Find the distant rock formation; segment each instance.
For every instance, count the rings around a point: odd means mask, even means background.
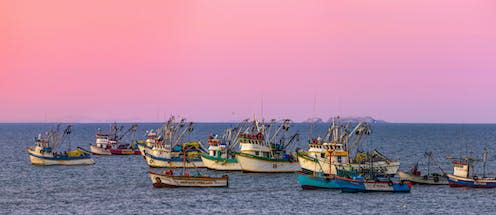
[[[313,117],[311,118],[306,119],[308,120],[303,121],[303,123],[324,123],[324,120],[321,118],[317,117]]]
[[[369,116],[366,116],[362,117],[339,117],[339,119],[337,121],[341,123],[345,123],[349,122],[354,123],[362,122],[373,123],[388,123],[387,121],[375,119]],[[335,118],[333,117],[326,122],[330,123]]]

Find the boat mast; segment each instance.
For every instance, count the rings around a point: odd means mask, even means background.
[[[430,175],[430,167],[432,155],[432,152],[426,152],[425,154],[427,157],[427,175]]]
[[[485,148],[483,154],[483,178],[487,177],[486,176],[486,167],[488,152],[487,148]]]

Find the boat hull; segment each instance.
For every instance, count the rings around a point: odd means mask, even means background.
[[[336,176],[336,181],[339,186],[343,192],[349,192],[353,193],[360,192],[387,192],[402,193],[406,193],[411,191],[411,183],[395,182],[390,182],[368,181],[359,181],[347,178]]]
[[[385,175],[396,175],[399,170],[400,165],[400,161],[388,161],[390,162],[382,161],[373,162],[373,164],[372,165],[376,171],[380,171],[381,172]],[[350,167],[353,169],[365,169],[370,168],[370,164],[363,164],[351,163],[353,164],[343,165],[345,168]]]
[[[148,172],[151,179],[153,186],[157,188],[165,188],[188,187],[196,187],[200,188],[217,187],[228,187],[228,176],[226,175],[219,177],[208,177],[202,176],[198,177],[192,176],[175,176],[169,175],[159,174],[152,172]]]
[[[325,189],[341,189],[334,178],[335,177],[324,176],[320,176],[302,173],[303,172],[298,172],[297,175],[297,179],[302,188],[306,190]]]
[[[150,152],[148,150],[150,149],[147,145],[143,144],[137,144],[138,148],[139,152],[140,150],[141,155],[146,156],[144,155]]]
[[[415,184],[432,185],[449,185],[448,178],[444,176],[430,176],[426,177],[422,176],[417,176],[410,174],[406,172],[399,171],[398,174],[401,180],[409,181],[415,183]]]
[[[49,156],[39,153],[28,148],[28,153],[30,160],[33,165],[41,165],[45,166],[54,165],[90,165],[95,164],[95,162],[88,153],[86,156],[76,157],[57,157]]]
[[[302,153],[298,153],[298,161],[302,169],[311,172],[321,172],[332,175],[336,174],[336,165],[330,166],[328,159],[319,158],[319,159],[308,156]],[[392,161],[388,162],[382,161],[374,162],[372,166],[376,169],[382,172],[386,175],[394,175],[398,172],[400,165],[400,161]],[[370,164],[340,164],[338,165],[346,169],[366,169],[370,167]]]
[[[242,153],[236,153],[236,157],[241,167],[242,171],[247,172],[270,173],[290,173],[300,171],[301,169],[298,162],[292,162],[288,160],[268,159],[264,159],[260,157]]]
[[[322,166],[321,164],[325,163],[322,161],[320,161],[316,158],[311,157],[301,153],[297,153],[299,165],[304,170],[306,170],[312,172],[323,172],[326,174],[334,174],[337,172],[334,166],[333,171],[331,171],[331,169],[329,165]]]
[[[206,168],[215,170],[226,171],[241,171],[242,169],[239,163],[236,158],[230,159],[228,159],[216,158],[208,155],[202,154],[201,157],[203,163]]]
[[[149,154],[145,154],[145,158],[149,167],[156,168],[204,168],[205,166],[201,159],[200,158],[196,158],[190,159],[185,162],[180,158],[178,157],[169,159],[165,158],[155,157]]]
[[[494,178],[482,178],[478,179],[461,177],[449,174],[448,175],[448,179],[450,188],[451,187],[457,187],[478,188],[496,188],[496,179]]]
[[[110,155],[112,154],[109,149],[101,148],[102,147],[97,147],[93,145],[90,145],[90,152],[95,155]]]

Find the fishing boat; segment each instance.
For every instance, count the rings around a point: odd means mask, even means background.
[[[232,145],[230,140],[226,145],[226,143],[222,143],[220,139],[215,134],[214,136],[210,135],[208,138],[208,153],[202,153],[201,158],[204,165],[209,169],[227,171],[238,171],[242,170],[240,165],[234,155],[234,152],[230,149],[232,149]],[[231,131],[229,129],[225,132],[230,134],[227,136],[225,134],[223,139],[230,138]]]
[[[340,165],[349,164],[348,153],[345,149],[344,145],[335,141],[329,142],[322,142],[321,138],[316,139],[311,139],[310,147],[308,152],[302,151],[301,150],[297,152],[298,158],[299,163],[303,170],[303,171],[311,173],[314,172],[322,172],[328,175],[336,175],[336,165]]]
[[[343,177],[339,176],[335,176],[335,179],[342,192],[349,192],[353,193],[360,192],[389,192],[402,193],[406,193],[411,191],[412,184],[408,182],[402,181],[394,181],[390,179],[385,178],[381,179],[380,178],[372,179],[366,179],[362,176],[358,176],[351,178]]]
[[[239,144],[238,137],[244,130],[250,129],[251,123],[249,119],[245,119],[240,123],[236,126],[225,130],[221,139],[216,135],[209,135],[208,140],[208,153],[202,153],[201,157],[204,164],[208,169],[224,171],[242,171],[241,167],[238,161],[235,156],[235,149]]]
[[[188,168],[199,167],[205,167],[200,157],[200,154],[206,152],[202,145],[199,141],[190,141],[185,143],[181,143],[185,135],[190,134],[193,130],[193,123],[186,123],[185,118],[176,123],[174,117],[171,117],[163,126],[160,130],[160,137],[158,137],[160,144],[152,144],[152,149],[144,149],[144,156],[149,167],[160,168],[168,167],[171,168],[176,168],[183,167],[183,163]],[[183,162],[183,156],[186,156],[187,160]]]
[[[228,187],[228,176],[226,175],[219,177],[211,177],[199,175],[197,176],[183,175],[175,176],[170,173],[164,173],[160,174],[160,173],[149,172],[150,177],[152,181],[154,187],[158,188],[162,188],[169,187],[167,188],[184,187]]]
[[[123,132],[124,126],[119,126],[115,123],[111,124],[110,134],[104,133],[102,129],[98,129],[96,135],[96,140],[94,145],[90,145],[90,150],[92,154],[99,155],[137,155],[141,154],[139,150],[134,137],[137,129],[137,124],[133,124],[130,128]],[[128,135],[132,136],[129,144],[122,141]]]
[[[154,168],[179,168],[183,167],[183,158],[185,155],[187,159],[185,162],[186,168],[192,168],[197,167],[201,168],[206,167],[200,157],[201,153],[205,152],[200,142],[195,141],[191,141],[186,143],[176,145],[173,147],[167,144],[154,146],[145,156],[148,166]],[[186,151],[186,154],[182,153]]]
[[[423,175],[419,169],[419,161],[411,168],[409,172],[398,171],[398,174],[401,180],[409,181],[416,184],[431,185],[448,185],[448,178],[446,174],[442,168],[438,165],[436,166],[440,169],[441,173],[431,173],[431,164],[438,164],[433,157],[431,152],[427,152],[423,154],[427,159],[427,173]]]
[[[257,120],[254,120],[252,128],[245,131],[238,135],[238,140],[241,147],[240,151],[235,153],[236,158],[241,166],[242,171],[247,172],[272,173],[285,173],[296,172],[300,170],[300,167],[296,159],[296,156],[288,153],[287,147],[294,141],[297,139],[298,135],[297,133],[288,138],[284,137],[290,126],[290,119],[286,119],[279,123],[275,120],[273,120],[268,124],[259,123]]]
[[[344,150],[344,146],[339,143],[333,142],[331,143],[323,143],[313,147],[314,148],[319,148],[321,147],[325,149],[324,153],[319,152],[319,157],[299,158],[300,166],[302,163],[308,166],[307,162],[311,159],[319,159],[328,158],[328,162],[313,162],[311,163],[319,166],[314,169],[318,169],[320,171],[310,171],[303,169],[303,171],[298,172],[297,177],[298,182],[303,189],[340,189],[339,185],[336,183],[335,176],[337,173],[337,167],[343,167],[343,164],[348,164],[348,152]],[[311,140],[316,144],[321,140],[320,138]]]
[[[60,135],[60,125],[58,125],[56,129],[51,130],[44,135],[39,134],[35,139],[35,145],[32,147],[28,147],[27,150],[30,160],[33,165],[90,165],[95,163],[90,154],[78,147],[74,150],[71,150],[70,137],[71,132],[72,134],[72,126],[68,125]],[[68,151],[56,151],[64,143],[68,143]]]
[[[302,188],[302,189],[306,190],[327,189],[340,189],[340,187],[335,179],[335,175],[326,175],[321,172],[308,173],[308,172],[299,171],[297,174],[297,178],[298,182]]]
[[[335,117],[324,138],[319,137],[310,139],[308,151],[300,150],[297,153],[299,163],[303,171],[308,173],[317,172],[322,172],[328,175],[336,174],[336,164],[345,168],[360,169],[364,169],[368,168],[368,161],[372,160],[376,169],[384,175],[395,175],[399,169],[400,161],[396,160],[391,160],[377,150],[370,152],[365,152],[359,149],[361,145],[361,141],[364,135],[370,135],[371,129],[367,122],[361,122],[356,125],[352,131],[348,130],[350,123],[343,125],[338,124],[339,117]],[[327,156],[331,150],[334,153],[333,156]],[[350,158],[353,151],[355,155],[353,159]]]
[[[149,175],[152,181],[153,186],[157,188],[161,188],[168,187],[166,188],[185,187],[197,187],[201,188],[212,187],[228,187],[228,176],[224,175],[220,177],[212,177],[205,175],[199,173],[195,175],[190,175],[188,170],[186,170],[187,166],[186,164],[187,158],[186,154],[187,148],[183,153],[183,169],[182,174],[178,175],[174,175],[174,171],[171,169],[167,170],[162,173],[149,172]]]
[[[485,148],[483,155],[483,172],[482,177],[478,177],[473,170],[473,165],[475,161],[480,161],[480,159],[476,159],[468,157],[464,158],[449,158],[452,162],[454,169],[453,174],[448,174],[449,187],[456,187],[479,188],[496,188],[496,178],[486,177],[486,167],[488,151]]]
[[[151,150],[152,149],[154,145],[162,145],[163,143],[161,138],[157,136],[157,132],[152,129],[148,131],[146,131],[146,139],[137,141],[137,145],[140,152],[143,157],[144,158],[145,158],[145,154],[147,154],[149,150]]]

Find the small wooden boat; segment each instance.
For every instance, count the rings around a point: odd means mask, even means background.
[[[454,172],[453,174],[447,174],[450,187],[456,187],[479,188],[496,188],[496,178],[486,177],[486,169],[487,155],[488,153],[486,148],[483,155],[483,173],[482,177],[479,177],[472,172],[472,167],[474,162],[480,160],[472,158],[459,158],[457,159],[449,158],[453,160]]]
[[[187,162],[186,153],[187,150],[183,150],[183,170],[181,175],[175,175],[172,169],[167,170],[160,174],[160,173],[149,172],[149,175],[152,181],[154,187],[158,188],[169,187],[171,188],[176,187],[200,187],[204,188],[209,187],[228,187],[228,176],[224,175],[221,177],[211,177],[204,175],[198,174],[193,176],[189,174],[188,170],[186,168],[186,160]]]
[[[342,192],[350,192],[354,193],[359,192],[389,192],[402,193],[406,193],[411,191],[412,184],[410,182],[400,181],[393,181],[389,179],[365,179],[360,176],[353,178],[348,178],[336,176],[336,183],[339,185]]]
[[[401,180],[404,180],[409,181],[416,184],[433,185],[448,185],[448,178],[446,174],[442,168],[438,165],[438,167],[442,173],[431,173],[430,170],[431,163],[437,163],[433,157],[431,152],[427,152],[423,154],[427,159],[427,174],[423,175],[422,175],[420,170],[418,168],[418,162],[411,168],[409,172],[407,172],[399,171],[398,174]]]
[[[77,149],[73,150],[70,149],[70,140],[67,141],[69,145],[67,151],[62,152],[53,150],[59,146],[63,144],[68,138],[72,131],[71,130],[72,126],[68,125],[66,129],[64,130],[62,135],[58,135],[60,125],[58,125],[56,130],[52,130],[47,133],[47,136],[38,135],[35,139],[35,146],[26,148],[30,159],[30,160],[33,165],[90,165],[96,162],[91,158],[91,154],[84,150],[78,147]]]
[[[399,171],[398,174],[401,180],[408,181],[409,181],[415,184],[432,185],[448,185],[448,176],[435,173],[434,173],[423,175],[415,175],[411,173],[407,172]]]
[[[228,187],[228,176],[226,175],[219,177],[198,176],[194,176],[184,175],[175,176],[171,174],[162,174],[151,172],[148,173],[152,181],[154,187],[159,188],[170,187],[168,188],[181,187]]]

